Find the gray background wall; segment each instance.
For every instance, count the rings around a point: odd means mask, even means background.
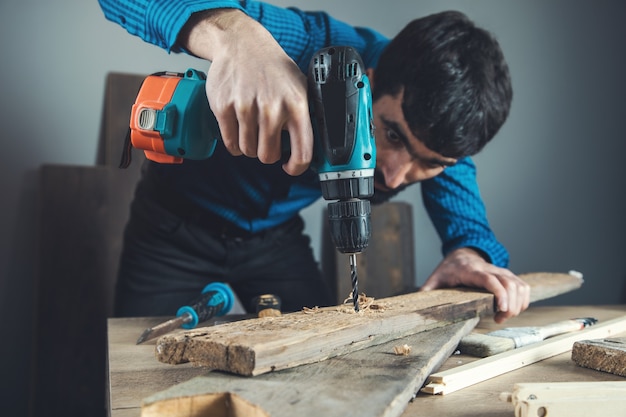
[[[368,2],[357,0],[273,0],[275,4],[327,11],[353,24],[371,26],[391,37],[413,17],[446,9],[459,9],[498,36],[510,64],[516,94],[510,118],[493,143],[477,158],[480,185],[493,229],[511,252],[511,268],[514,272],[579,270],[586,276],[584,289],[553,301],[562,304],[620,303],[626,300],[626,268],[624,264],[626,225],[626,169],[622,159],[626,148],[623,128],[626,117],[626,54],[624,49],[626,4],[620,0],[432,1],[403,0]],[[0,292],[2,408],[11,415],[25,415],[29,380],[28,367],[31,351],[37,224],[36,171],[42,163],[93,165],[95,160],[105,77],[108,71],[147,73],[165,69],[206,68],[205,63],[189,57],[170,55],[127,34],[123,29],[105,20],[97,1],[1,0],[0,5],[0,144]],[[440,260],[438,240],[421,207],[418,186],[398,197],[415,203],[417,283],[422,283]],[[315,250],[319,252],[320,203],[305,211]]]

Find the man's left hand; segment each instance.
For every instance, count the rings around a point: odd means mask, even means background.
[[[509,270],[492,265],[471,248],[460,248],[448,254],[437,267],[422,287],[422,291],[444,288],[463,286],[482,288],[494,294],[496,301],[497,311],[493,319],[500,324],[507,319],[516,316],[529,307],[530,298],[530,286]]]

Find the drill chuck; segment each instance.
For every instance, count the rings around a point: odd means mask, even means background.
[[[328,204],[328,217],[331,237],[338,251],[342,253],[361,253],[367,248],[371,235],[371,209],[369,200],[353,199],[333,202]]]

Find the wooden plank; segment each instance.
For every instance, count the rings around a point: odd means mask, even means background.
[[[211,328],[201,328],[164,336],[157,341],[156,354],[158,361],[173,364],[189,362],[214,369],[250,376],[310,363],[341,355],[454,322],[493,312],[494,296],[486,292],[460,288],[414,293],[382,299],[376,302],[383,308],[365,310],[357,315],[349,306],[318,309],[314,314],[299,312],[287,314],[270,320],[266,319],[248,320]],[[520,276],[530,283],[534,299],[542,299],[542,290],[554,295],[553,288],[546,281],[564,289],[569,282],[569,289],[580,287],[580,281],[571,275],[539,273]]]
[[[398,417],[414,397],[428,375],[450,356],[461,337],[473,329],[478,319],[470,320],[432,330],[355,352],[326,361],[249,378],[216,372],[201,376],[145,399],[142,409],[142,417],[167,415],[171,417],[198,417],[204,415],[227,415],[219,412],[222,407],[232,404],[230,417],[281,416],[323,416],[327,417],[353,415],[363,417]],[[398,344],[410,346],[410,352],[406,355],[395,355],[394,349]]]
[[[104,394],[106,343],[106,319],[112,312],[114,284],[123,231],[133,186],[121,170],[111,167],[87,167],[56,165],[43,165],[40,171],[40,188],[41,196],[39,266],[37,297],[37,311],[35,327],[37,342],[34,354],[34,370],[32,406],[36,416],[70,416],[101,415],[105,402]]]
[[[128,171],[118,168],[132,106],[143,76],[129,74],[109,73],[106,82],[97,159],[98,166],[43,165],[40,171],[40,234],[37,313],[35,327],[36,348],[33,355],[32,412],[38,416],[98,416],[103,414],[105,407],[106,318],[112,315],[114,287],[122,244],[123,229],[128,218],[130,204],[143,160],[143,153],[135,152],[133,156],[136,160]]]
[[[626,337],[620,338],[613,338],[593,340],[582,340],[575,343],[572,350],[572,360],[579,366],[626,377]]]
[[[574,342],[585,339],[606,337],[626,332],[626,316],[622,316],[603,323],[600,323],[581,331],[557,336],[542,342],[505,352],[464,365],[450,370],[437,373],[429,376],[427,384],[421,391],[428,394],[448,394],[505,373],[559,354],[571,350]]]
[[[571,271],[567,274],[570,278],[566,279],[563,275],[565,274],[544,273],[524,274],[520,276],[533,287],[530,296],[530,301],[531,303],[546,299],[552,298],[571,291],[582,286],[584,281],[581,273],[575,271]]]

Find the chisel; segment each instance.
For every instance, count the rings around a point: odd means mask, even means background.
[[[191,329],[195,327],[201,322],[205,321],[215,316],[221,316],[227,314],[232,309],[234,302],[234,294],[228,285],[216,282],[207,285],[203,290],[201,296],[188,305],[179,308],[175,318],[145,330],[137,340],[137,344],[153,339],[178,328]]]

